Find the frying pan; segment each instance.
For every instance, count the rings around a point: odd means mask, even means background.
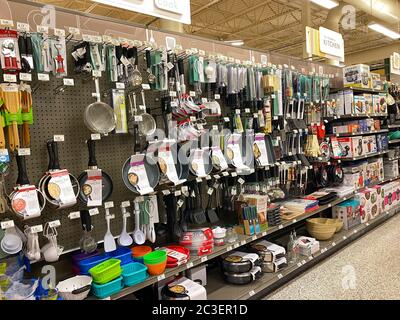
[[[209,151],[204,151],[203,156],[203,160],[205,172],[206,175],[208,175],[212,172],[213,168],[213,166],[211,154],[211,150],[207,150]],[[189,159],[191,165],[189,166],[190,170],[191,173],[196,176],[198,175],[196,171],[193,167],[194,164],[193,159],[194,161],[195,150],[197,149],[193,149],[191,152]]]
[[[112,194],[113,190],[113,183],[111,177],[107,173],[102,170],[101,172],[102,176],[102,200],[103,202],[107,201]],[[79,197],[80,201],[86,204],[88,203],[88,196],[90,196],[91,191],[90,193],[87,189],[88,186],[91,190],[91,187],[85,183],[87,183],[88,177],[87,170],[78,177],[78,181],[80,186]],[[95,151],[95,140],[89,139],[87,143],[89,153],[89,157],[88,170],[97,170],[98,168]]]
[[[24,215],[25,208],[26,203],[22,199],[18,199],[17,196],[19,192],[18,189],[21,187],[26,186],[26,187],[30,186],[30,182],[28,177],[26,165],[26,160],[24,156],[18,156],[17,154],[16,158],[18,169],[18,176],[16,184],[16,187],[9,197],[11,202],[11,207],[14,212],[18,215]],[[42,192],[38,189],[33,186],[31,187],[36,189],[37,194],[41,196],[41,200],[39,197],[40,212],[42,212],[46,204],[46,199]],[[17,207],[19,206],[17,202],[23,202],[21,203],[24,207],[24,208],[18,209]]]
[[[115,129],[117,120],[114,111],[112,107],[105,103],[101,102],[100,97],[100,90],[99,79],[96,77],[95,81],[97,100],[97,102],[93,103],[86,107],[84,114],[84,122],[87,127],[91,132],[96,133],[107,135]]]
[[[49,186],[52,179],[51,173],[55,171],[61,170],[59,162],[58,147],[58,143],[51,140],[47,144],[50,159],[49,164],[52,166],[39,183],[40,189],[44,195],[47,201],[55,206],[59,207],[60,205],[59,201],[53,197],[54,193],[50,190]],[[78,180],[71,174],[69,174],[70,180],[71,180],[71,184],[75,192],[75,198],[77,198],[79,194],[80,188]],[[53,193],[53,196],[50,194]]]
[[[153,161],[149,161],[148,156],[144,156],[144,165],[149,182],[150,187],[154,189],[158,184],[160,180],[160,173],[157,164]],[[129,157],[125,162],[122,169],[122,178],[125,185],[129,190],[135,193],[139,193],[134,183],[131,182],[130,175],[133,173],[129,173],[129,172],[131,168],[131,157]]]

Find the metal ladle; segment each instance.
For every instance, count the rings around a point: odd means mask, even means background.
[[[135,67],[132,74],[131,82],[134,87],[142,86],[143,80],[142,76],[138,68],[138,51],[136,47],[134,49],[134,55]]]

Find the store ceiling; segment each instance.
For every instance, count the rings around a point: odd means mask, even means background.
[[[302,57],[303,34],[302,19],[302,8],[305,0],[191,0],[192,20],[192,25],[184,27],[185,32],[207,38],[219,40],[244,40],[245,46],[268,51],[272,51],[293,56]],[[34,1],[68,8],[89,13],[120,19],[146,25],[159,26],[159,20],[153,17],[124,10],[100,4],[87,0],[70,1],[64,0],[41,0]],[[373,20],[366,12],[357,11],[357,29],[350,31],[344,31],[346,54],[358,52],[379,47],[393,43],[390,39],[367,28],[367,24]],[[325,23],[329,11],[312,4],[312,25],[317,28]],[[397,24],[394,29],[398,29]]]

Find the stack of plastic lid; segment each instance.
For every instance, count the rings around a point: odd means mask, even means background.
[[[182,246],[166,246],[165,249],[167,253],[167,268],[174,268],[187,263],[190,257],[190,250]]]
[[[183,246],[189,250],[192,255],[202,256],[207,255],[212,253],[214,248],[214,242],[213,233],[210,228],[202,228],[204,229],[191,230],[186,232],[185,231],[180,240],[180,245]]]

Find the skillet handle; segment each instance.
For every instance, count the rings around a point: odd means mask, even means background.
[[[47,149],[49,157],[49,161],[48,170],[50,171],[54,169],[54,154],[53,145],[53,141],[48,141],[47,144]]]
[[[89,168],[93,167],[97,167],[97,162],[95,154],[95,141],[91,139],[89,139],[88,141],[87,139],[87,143],[89,154],[89,160],[88,164]]]
[[[146,50],[146,57],[147,69],[150,69],[151,67],[151,52],[150,50]]]
[[[24,156],[21,156],[17,155],[16,158],[18,168],[18,172],[17,185],[21,185],[19,186],[25,185],[29,185],[30,183],[28,177],[26,165],[26,160]]]
[[[135,47],[132,48],[133,57],[135,62],[135,66],[138,66],[138,49]]]
[[[54,141],[53,140],[52,146],[54,158],[54,165],[53,169],[58,170],[62,169],[61,168],[59,162],[58,145],[58,143]]]
[[[82,228],[84,230],[90,232],[92,228],[91,219],[91,218],[90,214],[88,210],[81,210],[80,213]]]
[[[184,64],[184,60],[182,59],[178,59],[178,63],[179,75],[181,76],[185,74]]]

